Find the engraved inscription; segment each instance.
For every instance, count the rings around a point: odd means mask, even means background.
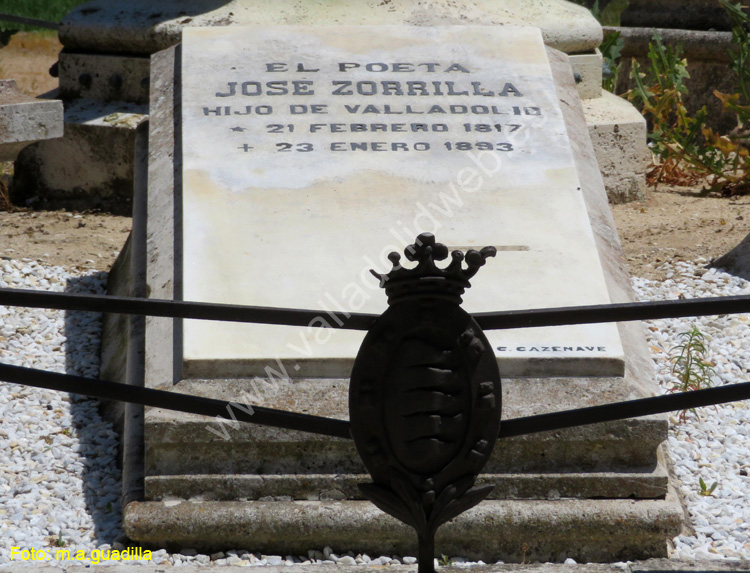
[[[532,122],[544,119],[544,109],[525,95],[527,91],[520,77],[489,79],[466,62],[286,62],[280,57],[278,61],[257,62],[244,78],[217,80],[214,87],[207,84],[205,96],[200,108],[204,117],[224,121],[232,117],[232,125],[227,125],[227,132],[279,134],[283,139],[252,146],[244,141],[233,147],[243,154],[281,153],[402,152],[410,153],[470,151],[496,151],[506,153],[517,151],[511,136],[522,131]],[[404,134],[403,138],[376,139],[371,136],[380,134]],[[309,139],[297,139],[305,134],[314,135]],[[347,134],[345,139],[334,134]]]

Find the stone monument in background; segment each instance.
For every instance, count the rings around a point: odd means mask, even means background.
[[[269,0],[204,0],[152,2],[141,0],[125,3],[112,0],[94,0],[74,9],[61,23],[59,34],[64,48],[57,68],[60,80],[59,97],[65,101],[66,116],[65,139],[41,144],[26,149],[17,162],[14,194],[16,201],[32,201],[39,207],[98,208],[130,215],[137,126],[148,113],[150,55],[179,42],[182,28],[201,26],[303,24],[322,25],[353,24],[464,25],[531,25],[541,28],[547,45],[569,54],[595,150],[610,201],[621,202],[644,198],[647,161],[646,124],[638,112],[627,102],[601,90],[601,55],[596,51],[602,37],[602,28],[586,9],[563,0],[483,0],[467,6],[442,0],[425,7],[415,0],[365,0],[335,4],[280,3]]]

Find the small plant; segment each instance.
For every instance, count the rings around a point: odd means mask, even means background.
[[[693,114],[687,112],[684,102],[687,91],[685,80],[689,78],[686,60],[681,57],[681,46],[666,47],[657,33],[649,45],[648,59],[650,63],[647,70],[643,71],[637,61],[633,61],[631,75],[634,87],[627,95],[641,110],[650,122],[649,140],[657,160],[648,174],[649,183],[656,184],[662,181],[678,184],[690,184],[707,178],[709,191],[719,191],[724,195],[735,195],[750,192],[750,19],[739,4],[733,4],[728,0],[719,0],[732,20],[732,42],[735,48],[730,53],[730,67],[738,77],[739,93],[726,95],[715,90],[714,95],[721,100],[724,110],[735,114],[738,126],[726,134],[718,134],[706,125],[708,115],[705,106]]]
[[[451,558],[444,554],[441,554],[440,559],[439,557],[438,564],[441,566],[450,566],[451,564]]]
[[[62,537],[62,533],[60,532],[56,541],[57,548],[58,547],[64,547],[66,546],[66,542],[64,541]]]
[[[679,335],[684,342],[670,349],[672,368],[672,374],[679,380],[669,392],[679,391],[684,392],[711,387],[711,381],[715,372],[712,364],[706,360],[707,352],[705,337],[694,325],[690,330]],[[688,410],[683,410],[679,418],[680,422],[684,421]],[[696,409],[690,409],[694,414]]]
[[[524,543],[522,547],[523,555],[521,565],[522,563],[522,565],[526,563],[527,554],[529,550],[529,546],[528,543]]]
[[[646,71],[642,71],[640,65],[635,59],[632,63],[631,76],[635,86],[628,94],[628,98],[638,106],[651,123],[649,137],[653,153],[660,159],[648,176],[652,183],[657,183],[663,180],[680,183],[690,183],[697,178],[694,175],[695,169],[688,169],[696,162],[692,159],[702,156],[699,139],[707,114],[704,107],[693,116],[688,114],[683,99],[687,94],[685,80],[689,78],[686,60],[682,58],[680,45],[675,48],[663,45],[660,35],[656,32],[649,46],[648,57],[650,64]]]
[[[607,34],[599,48],[602,54],[604,67],[602,81],[602,88],[613,93],[614,93],[617,85],[621,66],[618,62],[621,55],[621,51],[624,46],[624,41],[619,31],[615,31]]]
[[[709,489],[702,477],[699,477],[700,495],[703,496],[711,496],[718,486],[718,482],[715,481]]]

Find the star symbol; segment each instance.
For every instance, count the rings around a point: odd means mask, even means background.
[[[245,130],[246,129],[238,126],[236,127],[231,128],[231,131],[236,132],[244,132]]]

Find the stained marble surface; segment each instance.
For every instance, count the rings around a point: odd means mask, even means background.
[[[184,300],[320,309],[319,325],[333,322],[328,310],[381,313],[387,300],[368,269],[389,270],[388,253],[410,244],[419,232],[430,231],[451,248],[498,247],[498,255],[479,271],[463,301],[468,312],[608,303],[609,299],[540,31],[532,28],[367,26],[315,27],[187,28],[183,33],[182,94]],[[347,376],[364,333],[326,329],[185,321],[183,358],[186,376],[236,376],[284,369],[291,375]],[[616,326],[604,324],[487,332],[504,375],[621,375],[623,354]]]

